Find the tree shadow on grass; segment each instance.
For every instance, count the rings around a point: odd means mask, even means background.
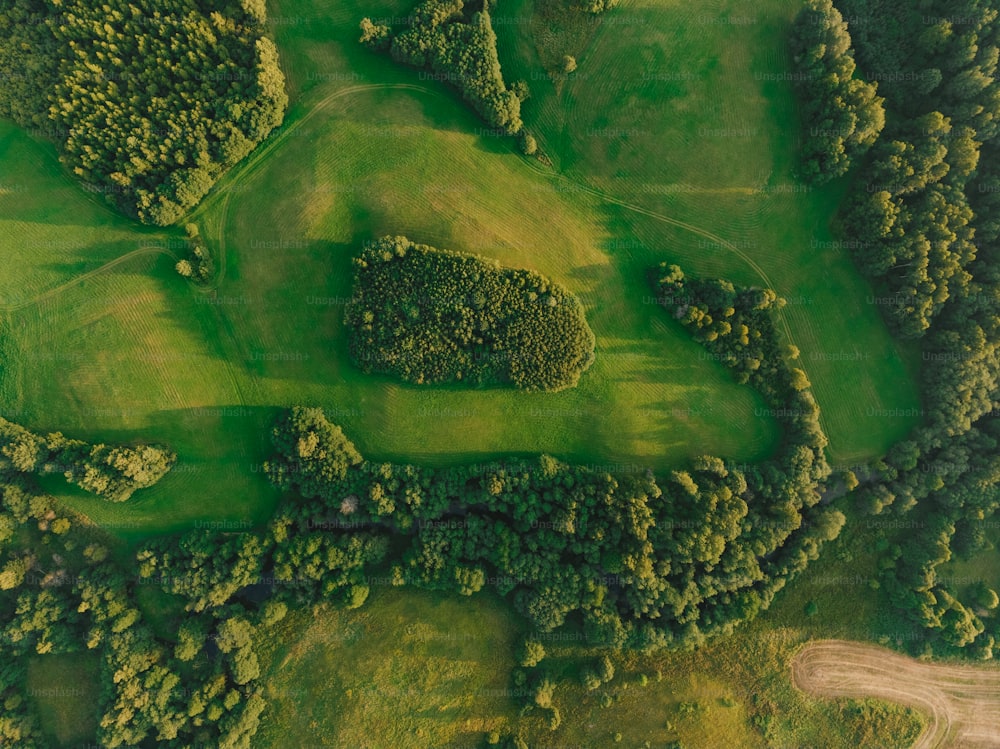
[[[152,487],[138,490],[125,502],[108,506],[105,500],[60,482],[49,489],[76,496],[73,504],[86,514],[89,508],[103,514],[113,512],[114,520],[102,524],[117,535],[137,538],[164,533],[181,532],[213,523],[223,530],[248,530],[263,527],[277,505],[279,493],[267,482],[262,465],[271,454],[270,439],[271,426],[281,409],[274,407],[256,407],[237,404],[221,404],[195,408],[153,410],[141,429],[103,429],[89,434],[67,429],[67,436],[108,444],[128,444],[145,443],[163,445],[177,453],[177,462],[169,472]]]

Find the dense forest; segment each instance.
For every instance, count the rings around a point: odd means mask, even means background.
[[[805,132],[801,149],[800,175],[809,182],[821,183],[846,174],[850,166],[875,143],[885,123],[884,100],[877,95],[877,83],[854,78],[856,67],[846,22],[830,0],[811,0],[796,18],[790,38],[790,48],[796,66],[795,85],[798,91]]]
[[[185,616],[173,641],[156,637],[137,604],[137,580],[130,564],[122,562],[104,535],[33,488],[24,476],[4,470],[0,476],[0,705],[0,745],[31,749],[50,746],[37,723],[30,701],[23,697],[28,655],[94,652],[100,659],[100,683],[90,685],[101,716],[96,741],[101,747],[140,746],[192,747],[205,746],[248,749],[265,703],[258,687],[259,666],[251,647],[256,627],[282,617],[286,611],[276,602],[248,611],[236,601],[214,608],[209,614]]]
[[[850,30],[860,77],[878,86],[886,107],[885,128],[857,172],[840,215],[841,233],[850,239],[860,269],[872,279],[887,322],[898,335],[920,340],[925,419],[923,425],[881,459],[856,495],[860,510],[894,517],[905,533],[886,533],[881,546],[882,587],[903,616],[923,628],[925,639],[907,643],[920,652],[970,653],[980,658],[992,658],[1000,633],[995,592],[982,583],[960,590],[939,576],[938,567],[955,556],[965,559],[990,546],[984,528],[1000,504],[1000,426],[997,422],[1000,366],[1000,273],[997,240],[1000,233],[1000,184],[995,165],[999,150],[1000,83],[997,79],[1000,30],[995,2],[933,0],[917,5],[899,0],[837,0],[843,16],[854,20]]]
[[[43,437],[9,421],[0,419],[0,705],[0,745],[30,748],[47,746],[24,692],[28,654],[68,653],[93,650],[101,655],[104,710],[100,737],[102,746],[136,745],[156,726],[159,735],[168,738],[187,718],[167,706],[182,677],[166,668],[167,653],[152,638],[128,592],[128,576],[102,541],[104,534],[39,491],[35,478],[60,473],[69,481],[112,501],[126,500],[133,491],[154,485],[176,460],[172,453],[154,446],[120,447],[92,445],[54,433]],[[249,705],[239,719],[221,720],[222,710],[212,717],[212,733],[205,732],[205,739],[242,733]],[[224,683],[205,679],[204,712],[213,698],[219,705],[230,702]],[[220,745],[236,747],[241,744],[223,741]],[[223,675],[222,658],[215,671]]]
[[[387,373],[416,384],[461,382],[469,386],[504,385],[530,390],[558,390],[574,386],[593,360],[595,340],[579,301],[562,287],[531,271],[505,268],[494,262],[412,243],[404,237],[386,237],[368,244],[354,262],[354,292],[345,314],[351,357],[364,372]]]
[[[826,442],[818,423],[818,410],[803,372],[788,362],[792,352],[782,351],[769,314],[778,299],[769,289],[736,290],[727,282],[686,280],[678,268],[669,266],[656,281],[673,314],[743,381],[759,389],[785,428],[784,443],[775,458],[744,471],[717,457],[702,457],[687,469],[656,477],[652,471],[617,476],[563,463],[549,456],[487,465],[434,469],[367,461],[320,409],[294,408],[274,429],[275,456],[266,467],[274,484],[298,496],[282,504],[268,529],[275,547],[274,574],[313,584],[294,588],[294,598],[335,594],[354,604],[366,596],[363,567],[371,561],[390,564],[393,581],[469,595],[491,584],[540,630],[552,630],[572,618],[582,622],[592,641],[617,646],[694,645],[711,633],[726,631],[768,605],[787,579],[814,558],[820,545],[837,534],[845,518],[820,502],[820,486],[831,472],[822,452]],[[400,548],[400,536],[409,539],[394,559],[385,555]]]
[[[49,138],[59,145],[62,162],[93,192],[100,193],[127,214],[149,224],[173,224],[200,201],[224,171],[242,159],[282,121],[287,99],[275,45],[264,34],[265,4],[259,0],[197,3],[192,0],[179,0],[168,7],[146,0],[110,0],[102,5],[75,0],[0,0],[0,109],[0,117],[10,117],[33,134]]]
[[[424,0],[408,15],[406,28],[394,29],[365,17],[361,22],[361,42],[375,50],[387,50],[395,61],[429,71],[434,80],[444,81],[457,88],[483,119],[502,134],[515,135],[522,131],[521,102],[529,95],[524,81],[508,87],[503,77],[496,46],[497,41],[489,11],[489,1],[465,3],[461,0]]]

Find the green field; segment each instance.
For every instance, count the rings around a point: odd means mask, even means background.
[[[413,591],[382,588],[369,604],[353,612],[322,606],[314,615],[305,610],[289,617],[266,635],[270,672],[265,684],[269,716],[254,743],[262,747],[310,746],[379,747],[474,745],[485,731],[503,728],[517,715],[508,683],[515,635],[520,627],[504,602],[484,596],[472,605],[456,596],[444,597]]]
[[[784,48],[784,33],[801,3],[771,0],[750,5],[732,0],[715,0],[700,4],[631,0],[578,33],[527,35],[516,19],[532,12],[534,0],[501,5],[501,49],[511,76],[530,80],[535,96],[527,105],[527,122],[566,178],[565,185],[586,184],[604,195],[604,222],[624,245],[614,255],[626,276],[666,256],[692,273],[725,277],[737,283],[770,286],[790,302],[784,312],[785,333],[797,346],[821,407],[834,461],[859,461],[885,450],[919,420],[920,403],[913,381],[917,368],[917,350],[894,342],[881,321],[872,288],[857,275],[844,244],[851,237],[833,238],[829,222],[846,186],[842,183],[820,190],[798,183],[792,176],[799,127],[791,85],[780,79],[792,69]],[[578,56],[579,67],[557,90],[542,73],[542,59],[561,44]]]
[[[7,414],[36,429],[59,429],[91,440],[143,438],[169,443],[182,458],[173,475],[124,510],[72,494],[72,502],[96,521],[130,534],[175,528],[209,516],[260,522],[276,499],[254,472],[267,451],[263,432],[273,407],[301,402],[324,405],[368,455],[436,464],[540,451],[595,465],[674,465],[693,454],[712,453],[748,461],[767,455],[778,435],[755,394],[734,384],[651,300],[645,270],[662,259],[680,261],[689,271],[772,285],[791,300],[783,315],[821,404],[834,458],[844,462],[875,456],[915,422],[913,382],[844,250],[815,251],[810,243],[826,241],[835,193],[791,193],[792,140],[767,137],[794,127],[789,87],[760,83],[744,69],[781,70],[783,56],[761,52],[795,8],[755,8],[751,26],[693,24],[689,12],[668,6],[626,5],[596,28],[577,77],[556,94],[528,53],[507,64],[537,84],[525,111],[563,175],[512,155],[508,144],[476,133],[483,129],[451,92],[356,46],[356,19],[363,14],[400,15],[405,4],[326,7],[291,1],[271,11],[293,92],[300,97],[284,128],[219,187],[195,217],[220,258],[225,274],[213,295],[193,290],[170,270],[178,235],[149,232],[115,216],[62,175],[51,149],[5,127],[0,158],[21,179],[0,197],[7,254],[33,252],[4,275],[10,314],[1,404]],[[598,340],[597,361],[576,389],[556,394],[415,388],[361,375],[348,362],[341,327],[342,302],[349,294],[349,260],[361,241],[389,232],[448,248],[481,254],[547,274],[580,296]],[[743,102],[725,126],[754,128],[757,140],[723,137],[687,144],[682,133],[706,129],[720,96]],[[698,86],[648,79],[642,58],[622,53],[634,47],[658,50],[655,70],[690,70]],[[498,21],[502,45],[528,26]],[[607,139],[592,134],[632,129],[649,135]],[[682,43],[653,30],[691,28]],[[530,38],[502,49],[532,50]],[[720,60],[715,49],[745,49]],[[669,98],[675,111],[652,105]],[[622,121],[593,119],[602,111]]]
[[[601,21],[559,30],[539,21],[535,0],[507,0],[494,14],[507,79],[528,79],[533,92],[523,115],[554,167],[518,155],[513,143],[490,136],[456,93],[357,45],[359,18],[406,15],[412,0],[281,0],[268,7],[293,103],[284,126],[226,178],[192,216],[216,256],[221,279],[207,291],[183,281],[171,267],[183,246],[181,229],[149,230],[118,216],[64,173],[52,147],[0,122],[0,295],[4,365],[0,383],[0,413],[36,431],[57,430],[93,442],[142,440],[168,444],[180,458],[170,475],[126,504],[111,504],[47,478],[44,488],[127,541],[225,518],[234,530],[264,523],[279,498],[261,474],[271,420],[284,405],[320,405],[367,457],[439,465],[542,452],[593,466],[671,468],[706,452],[750,463],[770,455],[781,435],[756,392],[736,384],[653,300],[645,272],[660,261],[678,262],[688,273],[771,287],[789,300],[780,323],[814,385],[834,463],[850,464],[877,457],[919,421],[916,350],[891,340],[867,285],[830,227],[846,184],[807,191],[792,178],[798,127],[782,39],[798,2],[715,0],[696,6],[669,0],[628,0]],[[521,622],[502,603],[483,595],[471,601],[408,590],[376,590],[363,609],[296,611],[277,627],[264,658],[270,706],[255,746],[469,746],[485,731],[514,725],[518,711],[508,681]],[[915,719],[897,710],[883,716],[878,737],[864,736],[865,714],[856,704],[814,702],[791,688],[784,664],[808,636],[875,639],[875,597],[869,587],[816,582],[873,577],[875,564],[863,530],[848,528],[835,556],[813,567],[752,627],[694,654],[675,653],[621,662],[607,709],[576,685],[556,690],[564,725],[554,733],[529,716],[534,745],[609,745],[620,731],[624,747],[682,739],[690,746],[882,746],[914,734]],[[548,275],[580,298],[597,339],[596,360],[576,388],[558,393],[416,387],[362,374],[349,363],[342,316],[350,290],[350,260],[364,241],[389,233]],[[40,700],[38,708],[51,734],[67,742],[94,732],[83,707]],[[548,81],[541,61],[576,54],[579,72],[557,86]],[[553,644],[554,662],[573,683],[583,654],[572,642]],[[32,684],[54,684],[58,670],[91,666],[33,661]],[[171,604],[148,594],[142,604],[166,633]],[[802,614],[808,601],[818,604],[822,627]]]
[[[923,720],[908,710],[846,700],[813,701],[792,687],[787,674],[789,660],[800,644],[810,638],[874,639],[881,631],[876,595],[867,584],[876,572],[873,535],[862,520],[853,520],[839,540],[755,623],[694,653],[630,654],[615,657],[616,679],[596,692],[587,692],[579,683],[580,665],[600,652],[582,647],[578,631],[568,628],[541,638],[548,654],[542,665],[560,681],[553,700],[564,716],[561,727],[553,733],[537,711],[519,719],[519,691],[509,680],[521,624],[491,595],[477,595],[470,599],[375,585],[371,601],[356,612],[322,608],[288,617],[264,638],[265,690],[272,698],[258,745],[276,748],[291,745],[379,747],[473,746],[483,732],[522,726],[534,747],[612,746],[618,732],[625,747],[660,746],[678,738],[688,747],[822,746],[826,749],[908,747],[919,732]],[[806,601],[815,601],[821,613],[813,618],[803,614]],[[609,707],[600,704],[604,692],[613,698]]]

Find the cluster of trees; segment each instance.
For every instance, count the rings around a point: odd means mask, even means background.
[[[877,79],[892,113],[842,212],[842,224],[851,238],[858,264],[880,287],[891,324],[897,333],[911,338],[924,335],[950,298],[969,294],[971,266],[977,252],[974,203],[980,202],[974,185],[981,153],[996,136],[1000,106],[1000,83],[996,80],[998,46],[996,12],[989,3],[967,0],[956,4],[936,0],[917,7],[892,0],[871,3],[846,0],[841,5],[846,15],[866,18],[872,22],[859,25],[854,37],[859,65],[867,78]]]
[[[441,251],[411,242],[404,237],[386,237],[369,244],[354,262],[354,292],[345,315],[351,355],[356,364],[366,372],[387,373],[417,384],[460,382],[470,385],[510,385],[527,390],[558,390],[574,386],[593,360],[595,339],[578,300],[565,289],[532,271],[506,268],[476,257]]]
[[[179,260],[175,266],[176,271],[183,277],[203,284],[210,281],[214,273],[214,263],[210,253],[201,235],[197,225],[190,223],[186,225],[188,253],[186,257]]]
[[[30,699],[24,699],[27,657],[36,655],[92,652],[100,656],[100,683],[77,686],[94,690],[91,697],[101,708],[96,742],[105,747],[162,745],[168,747],[212,746],[248,749],[266,702],[257,683],[260,672],[252,644],[257,628],[282,618],[285,608],[272,604],[247,609],[234,600],[186,615],[177,632],[170,637],[158,637],[144,619],[136,597],[138,586],[153,583],[135,575],[91,527],[30,485],[28,476],[7,466],[0,470],[0,705],[0,745],[46,748],[48,743],[40,732]]]
[[[505,83],[497,53],[496,42],[489,11],[489,2],[464,4],[463,0],[425,0],[414,8],[408,19],[410,24],[400,30],[394,30],[383,24],[374,24],[369,17],[362,20],[360,41],[375,50],[387,50],[394,60],[415,67],[432,71],[435,77],[456,87],[487,123],[509,135],[515,135],[522,131],[521,102],[528,97],[527,85],[522,81],[509,88]]]
[[[981,659],[992,658],[1000,638],[1000,618],[995,617],[996,592],[983,584],[958,587],[938,573],[941,565],[957,557],[965,559],[992,548],[985,535],[983,521],[1000,509],[1000,422],[990,417],[978,420],[972,427],[950,437],[933,428],[922,426],[909,439],[895,445],[882,460],[875,462],[875,473],[856,494],[859,511],[873,515],[892,515],[903,532],[890,535],[881,551],[881,581],[888,598],[905,619],[925,629],[926,639],[907,643],[918,652],[967,653]]]
[[[120,209],[146,223],[170,225],[198,203],[224,171],[242,159],[282,121],[287,100],[276,48],[264,34],[265,4],[254,0],[227,0],[204,3],[181,0],[167,9],[152,0],[111,0],[98,6],[77,0],[55,3],[42,0],[0,0],[0,110],[0,114],[59,143],[65,165],[92,190],[103,194]]]
[[[60,433],[51,433],[44,437],[34,433],[17,424],[0,418],[0,472],[9,471],[25,474],[62,474],[66,480],[110,501],[119,502],[127,500],[135,490],[152,486],[168,472],[176,461],[176,455],[165,448],[153,445],[113,446],[102,444],[91,445],[83,441],[67,438]]]
[[[618,6],[620,0],[581,0],[574,6],[584,11],[596,15],[608,10],[612,9]]]
[[[845,174],[851,165],[874,144],[885,124],[884,100],[877,95],[877,83],[864,81],[854,77],[856,67],[846,22],[830,0],[811,0],[796,17],[790,37],[791,52],[796,66],[796,85],[801,105],[801,114],[805,130],[801,152],[800,175],[810,182],[821,183]]]
[[[958,588],[940,576],[937,568],[955,556],[967,557],[986,547],[984,523],[1000,506],[1000,425],[997,421],[1000,375],[1000,257],[996,243],[1000,233],[1000,184],[994,164],[1000,111],[1000,85],[996,78],[1000,31],[994,2],[930,0],[917,6],[897,0],[838,0],[845,16],[867,19],[852,31],[859,66],[868,79],[877,79],[888,106],[887,123],[843,211],[843,222],[860,268],[876,280],[889,323],[899,335],[921,338],[924,423],[877,463],[856,497],[862,512],[890,515],[903,531],[888,534],[882,556],[882,588],[904,618],[923,629],[927,639],[908,643],[917,650],[991,658],[1000,636],[1000,622],[994,612],[992,589]]]
[[[299,496],[280,505],[269,530],[275,549],[295,549],[282,569],[310,580],[308,592],[332,590],[355,601],[368,592],[360,590],[367,566],[389,564],[388,581],[471,595],[488,585],[507,597],[537,630],[549,631],[571,620],[581,623],[591,641],[614,646],[691,646],[709,634],[725,632],[769,605],[775,593],[841,530],[843,515],[820,503],[820,486],[831,472],[822,452],[827,440],[818,426],[818,409],[804,374],[786,361],[768,312],[777,300],[770,290],[736,290],[728,283],[687,280],[676,266],[668,266],[657,279],[659,290],[679,300],[676,315],[743,380],[757,386],[786,428],[784,443],[775,458],[744,471],[716,457],[701,457],[688,468],[659,478],[650,471],[619,475],[566,464],[550,456],[487,465],[432,468],[367,461],[319,408],[296,408],[280,419],[272,432],[276,455],[265,467],[274,484]]]
[[[186,599],[185,610],[199,612],[224,605],[241,589],[254,584],[261,576],[264,548],[263,540],[255,534],[239,533],[223,536],[208,529],[196,529],[178,539],[170,538],[155,540],[137,552],[137,571],[141,579],[154,579],[168,592]]]
[[[0,715],[0,745],[22,747],[26,749],[42,749],[47,743],[41,731],[38,721],[31,711],[23,693],[23,688],[27,674],[27,666],[23,659],[3,658],[0,662]],[[0,646],[0,653],[4,649]]]

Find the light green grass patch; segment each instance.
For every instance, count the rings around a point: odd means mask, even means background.
[[[752,460],[768,454],[778,433],[773,420],[762,414],[758,395],[734,384],[720,364],[711,362],[652,299],[644,267],[624,275],[601,246],[611,239],[585,208],[592,201],[584,194],[568,193],[552,177],[527,168],[508,153],[498,154],[478,148],[471,117],[431,90],[368,89],[333,98],[290,126],[286,138],[263,160],[232,176],[244,191],[230,195],[223,190],[199,215],[210,239],[225,246],[227,270],[219,295],[260,301],[221,309],[231,329],[243,331],[234,359],[255,361],[253,392],[270,393],[272,402],[305,402],[323,404],[369,456],[440,463],[488,459],[498,454],[549,452],[568,460],[593,464],[624,463],[664,466],[704,452]],[[429,390],[360,374],[348,361],[342,321],[343,304],[350,295],[350,260],[366,238],[397,233],[441,248],[491,257],[510,267],[526,267],[546,275],[578,295],[597,338],[596,360],[576,388],[556,394],[444,388]],[[297,139],[297,129],[308,130],[310,138]]]
[[[264,641],[272,644],[264,657],[264,692],[269,701],[264,724],[254,743],[262,749],[295,746],[379,746],[420,749],[431,746],[475,746],[485,731],[502,729],[515,715],[508,681],[517,623],[505,604],[484,595],[473,604],[456,596],[445,597],[417,591],[381,588],[363,608],[350,611],[321,607],[315,617],[306,612],[291,613]]]
[[[525,121],[571,185],[584,184],[601,193],[610,257],[625,275],[663,260],[679,263],[689,274],[724,277],[737,283],[769,286],[788,300],[781,329],[801,349],[803,367],[812,381],[835,460],[846,463],[878,456],[919,422],[921,415],[916,383],[916,348],[894,342],[881,319],[876,295],[853,267],[845,237],[834,238],[829,223],[843,195],[844,182],[817,190],[797,182],[792,175],[800,129],[793,92],[787,78],[792,66],[783,41],[800,2],[769,0],[752,6],[733,0],[691,4],[653,0],[628,0],[603,16],[578,61],[578,69],[562,87],[547,83],[538,49],[556,42],[518,20],[536,6],[529,0],[498,8],[502,58],[510,77],[530,79],[536,96],[525,104]]]

